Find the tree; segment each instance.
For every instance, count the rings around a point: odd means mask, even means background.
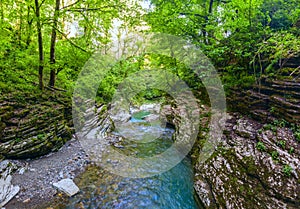
[[[40,5],[38,0],[35,0],[35,8],[36,20],[37,32],[38,40],[39,58],[39,87],[42,91],[44,86],[43,81],[43,77],[44,61],[44,57],[43,42],[42,31],[42,27],[40,17]]]
[[[50,75],[49,86],[54,87],[55,83],[56,70],[55,67],[55,53],[56,37],[57,31],[56,33],[58,22],[59,13],[60,7],[60,0],[56,0],[55,9],[54,13],[52,30],[50,48],[50,69],[51,67]]]

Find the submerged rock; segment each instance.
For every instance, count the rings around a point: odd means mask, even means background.
[[[57,188],[59,190],[63,192],[69,196],[70,196],[70,197],[75,195],[76,194],[80,191],[76,184],[70,179],[64,179],[56,183],[53,183],[53,186]]]

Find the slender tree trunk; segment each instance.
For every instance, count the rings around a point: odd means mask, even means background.
[[[211,16],[213,7],[214,0],[210,0],[209,7],[209,13]]]
[[[20,11],[19,17],[20,19],[19,32],[18,36],[19,34],[18,40],[19,38],[18,43],[21,48],[22,40],[22,34],[23,26],[22,28],[23,24],[23,17],[22,12],[22,8],[20,5],[20,9],[19,13]]]
[[[33,19],[31,18],[30,17],[30,6],[28,6],[27,9],[27,33],[26,44],[26,48],[28,48],[31,42],[32,28]]]
[[[1,14],[1,26],[3,24],[4,20],[4,13],[3,4],[2,0],[0,1],[0,5],[1,11],[0,10]]]
[[[40,8],[38,0],[35,0],[36,13],[37,21],[37,27],[38,39],[39,57],[39,87],[42,91],[44,86],[43,83],[43,78],[44,60],[43,42],[42,33],[42,28],[40,20]]]
[[[52,29],[51,39],[50,52],[50,69],[51,67],[50,75],[49,86],[54,87],[55,85],[56,74],[55,63],[56,62],[55,57],[55,53],[56,37],[57,35],[56,30],[58,23],[59,12],[60,4],[60,0],[56,0],[56,3],[55,8],[53,21],[54,21]]]
[[[211,15],[213,10],[213,6],[214,0],[210,0],[209,3],[208,13],[205,17],[205,21],[204,25],[203,34],[204,41],[207,45],[210,44],[209,37],[209,32],[207,30],[207,28],[206,28],[209,22],[209,18]]]
[[[252,0],[250,0],[249,3],[249,26],[251,30],[252,27]]]

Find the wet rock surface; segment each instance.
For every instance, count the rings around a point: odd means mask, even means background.
[[[227,122],[221,144],[210,158],[204,163],[195,165],[196,174],[195,181],[195,188],[205,208],[288,208],[298,208],[300,204],[300,152],[300,145],[290,129],[284,127],[274,126],[269,127],[251,119],[233,114]]]

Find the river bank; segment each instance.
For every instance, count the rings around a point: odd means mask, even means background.
[[[41,205],[51,201],[61,195],[52,184],[64,178],[68,178],[73,179],[85,170],[86,167],[90,162],[88,157],[82,148],[79,141],[73,138],[73,139],[69,141],[60,149],[58,151],[36,159],[30,160],[10,160],[10,162],[16,165],[18,169],[12,176],[12,185],[18,185],[21,189],[14,199],[9,202],[5,207],[7,209],[38,208],[42,208]]]
[[[195,173],[194,186],[204,208],[228,208],[241,207],[247,209],[253,204],[258,208],[297,208],[299,201],[300,152],[299,139],[297,135],[297,127],[292,128],[290,123],[284,120],[276,120],[270,116],[268,120],[260,121],[235,113],[229,113],[221,144],[204,164],[197,163],[197,158],[206,139],[210,114],[207,106],[201,105],[201,128],[196,142],[191,153]],[[62,148],[43,157],[31,160],[9,160],[19,168],[13,175],[13,184],[22,188],[15,198],[5,206],[7,208],[46,208],[47,202],[54,200],[63,202],[67,199],[62,197],[51,184],[63,178],[77,179],[79,183],[90,161],[78,140],[73,139],[65,144]],[[175,127],[180,121],[179,114],[185,111],[180,107],[175,108],[168,105],[161,108],[155,108],[156,112],[161,112],[166,121]],[[100,120],[91,120],[97,124],[92,124],[93,127],[100,124],[107,130],[108,115],[105,108],[97,110]],[[111,145],[120,149],[124,148],[123,141],[112,139]],[[150,114],[144,118],[150,120],[158,120]],[[121,114],[116,118],[125,118]],[[133,121],[139,121],[139,117]],[[78,208],[83,206],[77,204]],[[150,110],[146,108],[144,112]],[[125,115],[129,119],[130,115]]]

